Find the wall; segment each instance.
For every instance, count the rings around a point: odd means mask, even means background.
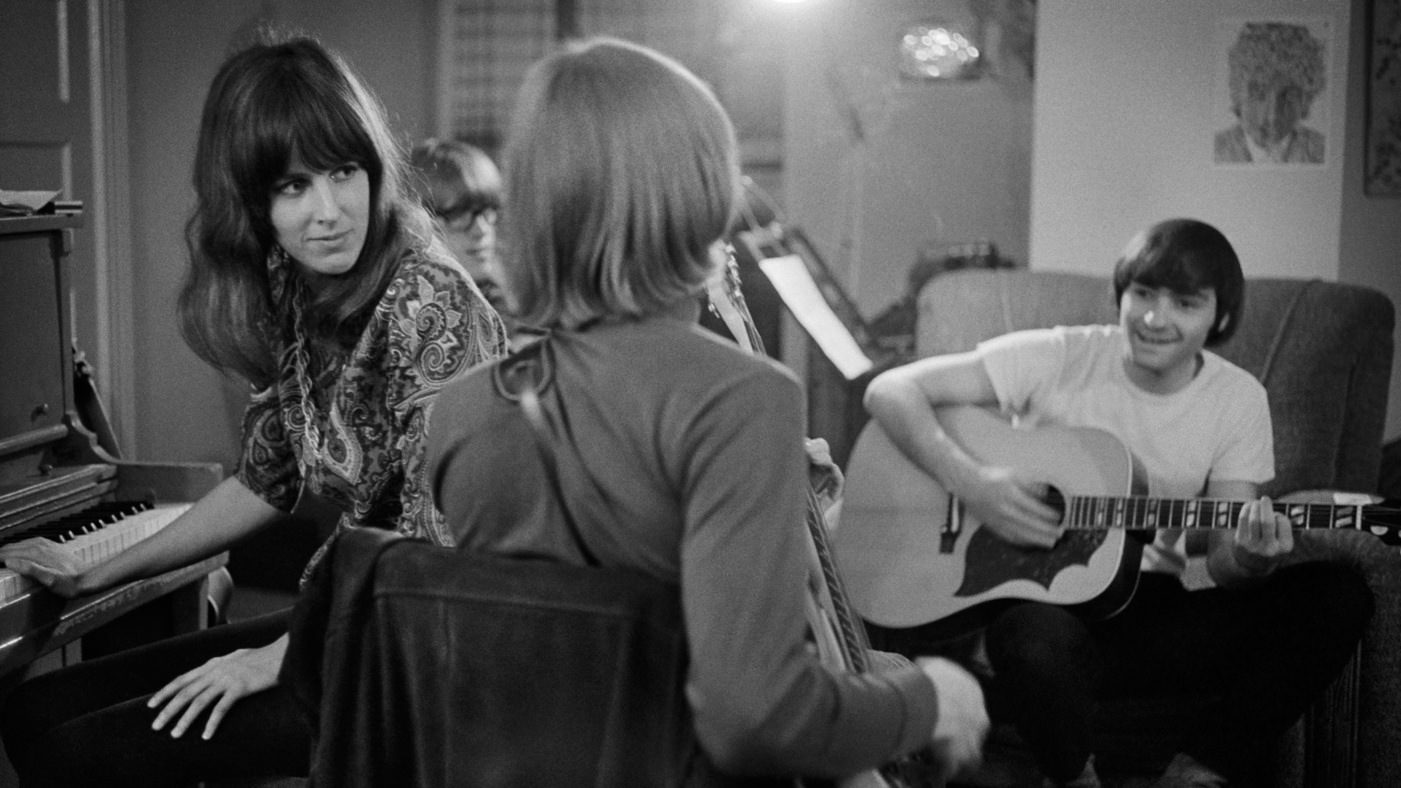
[[[1401,200],[1363,197],[1361,189],[1364,0],[1300,0],[1286,4],[1261,0],[1044,0],[1039,4],[1038,51],[1031,198],[1030,261],[1032,267],[1105,272],[1134,231],[1166,216],[1191,215],[1213,223],[1231,238],[1249,275],[1315,277],[1376,286],[1401,306],[1401,267],[1397,266],[1401,237]],[[1212,133],[1230,122],[1215,91],[1224,46],[1218,34],[1219,20],[1252,16],[1329,18],[1333,45],[1327,106],[1328,161],[1322,166],[1301,168],[1219,167],[1212,163]],[[1401,376],[1394,373],[1386,436],[1401,433]]]
[[[1031,231],[1031,263],[1037,267],[1105,271],[1134,230],[1172,215],[1191,215],[1215,224],[1234,242],[1247,270],[1253,274],[1336,277],[1342,167],[1337,157],[1321,168],[1220,168],[1212,163],[1212,134],[1231,120],[1217,111],[1214,92],[1220,60],[1217,21],[1256,13],[1273,16],[1327,15],[1335,19],[1335,49],[1346,48],[1348,8],[1344,0],[1311,0],[1289,3],[1201,0],[1162,3],[1151,0],[1050,0],[1040,5]],[[1342,139],[1343,117],[1333,112],[1327,132],[1330,142]],[[1344,61],[1335,50],[1330,74],[1340,74]]]
[[[431,130],[436,0],[350,0],[141,0],[126,4],[130,114],[132,242],[135,265],[133,342],[136,360],[134,399],[136,446],[126,453],[143,459],[220,461],[231,467],[237,456],[238,420],[247,397],[246,384],[222,378],[190,352],[179,335],[175,311],[176,296],[186,263],[182,229],[192,207],[191,169],[200,111],[206,90],[228,47],[243,31],[264,19],[315,33],[324,42],[341,52],[380,95],[400,132],[410,139]]]
[[[1353,0],[1350,73],[1353,77],[1348,84],[1347,142],[1349,153],[1344,166],[1342,196],[1342,220],[1339,249],[1339,280],[1374,287],[1388,294],[1401,309],[1401,196],[1373,197],[1363,194],[1363,183],[1366,119],[1366,78],[1357,76],[1368,73],[1368,1]],[[1386,435],[1390,440],[1401,436],[1401,336],[1397,336],[1390,393]]]
[[[1031,85],[1014,63],[996,76],[967,82],[902,82],[896,70],[896,40],[902,24],[933,15],[972,24],[972,14],[962,0],[932,2],[828,0],[797,5],[789,9],[784,108],[784,202],[790,221],[804,228],[827,263],[844,279],[867,318],[895,301],[904,292],[908,270],[922,247],[985,239],[1016,260],[1026,260],[1029,216],[1031,137]]]

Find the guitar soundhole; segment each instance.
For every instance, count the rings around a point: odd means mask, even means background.
[[[1055,509],[1059,520],[1063,521],[1066,513],[1066,499],[1059,489],[1054,486],[1048,485],[1047,494],[1043,497],[1043,501]]]
[[[991,590],[1011,580],[1020,579],[1030,580],[1047,589],[1062,570],[1073,565],[1088,565],[1091,557],[1108,536],[1104,530],[1067,530],[1051,550],[1017,547],[1001,539],[985,528],[979,528],[970,536],[965,555],[965,574],[955,596],[974,596]],[[1044,501],[1057,510],[1063,521],[1067,500],[1057,488],[1049,487]]]

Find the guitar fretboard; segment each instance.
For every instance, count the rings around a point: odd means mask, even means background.
[[[1244,502],[1237,500],[1207,499],[1170,499],[1147,497],[1072,496],[1067,503],[1066,527],[1073,529],[1095,530],[1109,528],[1121,528],[1129,530],[1185,529],[1229,529],[1234,527]],[[1274,502],[1273,509],[1289,518],[1295,529],[1360,528],[1360,506],[1345,504]]]

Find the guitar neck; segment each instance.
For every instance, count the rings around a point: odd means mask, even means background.
[[[816,570],[821,574],[826,592],[824,605],[834,620],[836,644],[844,667],[852,672],[861,673],[866,671],[868,664],[866,653],[868,648],[864,627],[850,605],[832,556],[826,533],[826,525],[816,491],[809,486],[805,519],[816,557]],[[743,350],[756,355],[765,355],[763,343],[743,296],[737,266],[732,257],[727,263],[722,276],[708,282],[709,301]]]
[[[1081,530],[1096,530],[1108,528],[1122,528],[1128,530],[1187,529],[1229,529],[1234,527],[1244,502],[1237,500],[1209,499],[1172,499],[1145,497],[1071,496],[1067,501],[1066,528]],[[1273,509],[1289,518],[1295,529],[1361,529],[1365,506],[1346,504],[1274,502]]]

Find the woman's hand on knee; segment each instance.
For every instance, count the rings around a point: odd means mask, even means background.
[[[241,649],[214,659],[176,678],[153,695],[146,704],[151,708],[162,707],[152,724],[152,730],[160,731],[172,720],[176,720],[169,733],[174,739],[182,736],[206,708],[210,709],[201,737],[210,740],[232,705],[240,699],[276,686],[278,674],[287,645],[287,635],[270,644],[259,648]]]

